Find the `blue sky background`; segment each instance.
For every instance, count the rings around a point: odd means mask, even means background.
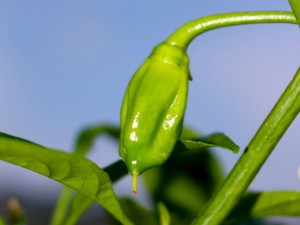
[[[129,1],[39,1],[30,0],[26,1],[0,1],[0,131],[28,139],[49,147],[71,151],[77,131],[87,125],[105,122],[119,124],[119,109],[128,80],[148,55],[154,46],[164,40],[177,28],[190,20],[207,15],[235,11],[274,10],[291,10],[287,0],[218,1],[176,1],[172,0],[160,1],[156,0],[148,1],[133,0]],[[203,34],[192,43],[189,50],[191,72],[194,79],[191,83],[185,122],[189,125],[205,134],[217,131],[224,132],[243,148],[245,147],[293,76],[299,66],[300,52],[300,32],[296,25],[251,25],[226,28]],[[300,181],[296,174],[300,163],[299,141],[300,137],[300,119],[297,118],[279,144],[251,186],[252,189],[260,190],[273,189],[300,189]],[[26,194],[34,192],[36,197],[42,196],[45,192],[56,195],[60,186],[53,181],[0,161],[0,191],[21,191]],[[94,147],[97,151],[88,156],[100,165],[104,166],[118,159],[117,144],[104,138],[100,138]],[[239,156],[216,148],[216,153],[228,172]],[[130,179],[124,179],[116,187],[117,193],[130,194]],[[136,198],[144,199],[142,194]],[[142,183],[140,189],[143,194]]]

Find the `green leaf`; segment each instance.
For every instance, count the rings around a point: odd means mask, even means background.
[[[91,206],[94,201],[94,200],[80,193],[75,193],[72,197],[67,216],[62,224],[65,225],[73,225],[77,223],[77,222],[87,209]],[[125,165],[122,160],[121,162],[120,160],[116,162],[105,168],[104,169],[104,170],[109,176],[112,183],[117,180],[124,175],[128,173]]]
[[[181,134],[180,139],[194,139],[198,137],[199,137],[199,133],[194,130],[193,129],[188,127],[189,126],[184,126]]]
[[[160,225],[170,225],[170,215],[166,206],[161,202],[159,202],[158,205],[158,212],[160,220]]]
[[[290,5],[296,18],[298,24],[300,27],[300,1],[298,0],[289,0]]]
[[[104,169],[105,172],[109,175],[111,182],[115,182],[121,178],[125,175],[128,175],[128,171],[126,166],[124,162],[122,160],[118,160],[105,168]]]
[[[156,213],[153,211],[145,208],[133,200],[128,198],[121,198],[120,201],[122,207],[127,216],[135,223],[133,224],[141,225],[139,224],[152,225],[157,225],[159,224]],[[119,223],[112,218],[112,220],[110,222],[111,225],[119,225]]]
[[[120,134],[120,128],[112,125],[102,124],[100,125],[88,127],[80,132],[80,133],[76,139],[76,143],[74,148],[74,152],[79,154],[84,155],[90,150],[96,138],[100,138],[99,137],[104,134],[107,134],[115,139],[118,139]]]
[[[272,216],[287,216],[300,217],[300,192],[294,191],[272,191],[270,192],[250,193],[245,196],[241,200],[238,204],[230,214],[228,218],[229,221],[247,218],[269,217]]]
[[[86,196],[80,193],[75,193],[72,199],[70,204],[68,216],[66,217],[64,222],[63,225],[73,225],[77,223],[80,218],[92,204],[94,201],[93,199]]]
[[[224,179],[223,173],[220,167],[220,164],[213,154],[208,148],[200,151],[192,151],[181,154],[176,154],[169,159],[166,163],[159,167],[147,171],[142,175],[146,182],[146,185],[155,203],[163,202],[169,210],[172,217],[172,224],[190,224],[190,223],[218,188]]]
[[[231,150],[236,153],[240,148],[225,135],[220,133],[215,133],[206,137],[196,138],[196,132],[192,131],[193,132],[185,132],[182,137],[189,138],[193,138],[193,140],[180,140],[178,141],[172,154],[168,161],[158,168],[154,168],[144,173],[143,176],[145,179],[147,187],[156,203],[163,202],[171,213],[173,223],[186,224],[190,223],[223,182],[224,178],[222,170],[218,161],[210,150],[211,147],[219,147]]]
[[[64,225],[67,223],[71,225],[76,223],[84,212],[90,207],[93,202],[90,198],[83,199],[85,198],[79,193],[74,193],[67,190],[69,188],[65,187],[63,189],[54,211],[52,218],[51,225]],[[106,124],[100,124],[102,125],[90,126],[80,132],[76,140],[76,143],[74,147],[74,154],[85,155],[90,151],[93,144],[96,138],[98,138],[102,135],[106,134],[118,140],[120,131],[118,127]],[[78,203],[79,207],[73,207],[74,202],[78,202],[77,198],[80,199],[80,203]],[[114,171],[113,178],[117,179],[114,174],[118,175]],[[77,199],[73,202],[73,197]],[[116,166],[120,166],[118,163]],[[65,218],[68,221],[64,221]],[[111,169],[116,169],[115,167]],[[68,209],[70,207],[73,209]],[[79,195],[79,197],[76,196]]]
[[[28,169],[57,181],[76,190],[81,193],[86,195],[93,199],[124,224],[132,224],[130,220],[125,216],[121,209],[112,187],[109,176],[94,163],[86,158],[76,154],[72,154],[52,149],[49,149],[25,140],[2,133],[0,133],[0,159]]]
[[[6,225],[6,224],[3,218],[1,216],[0,218],[0,225]]]
[[[179,140],[176,144],[175,148],[178,150],[178,149],[182,150],[186,150],[190,151],[199,150],[212,147],[216,147],[226,149],[231,151],[234,153],[238,153],[239,149],[239,146],[234,143],[229,137],[222,133],[215,133],[208,136],[193,140]]]
[[[64,219],[67,213],[69,205],[72,195],[73,190],[72,189],[68,187],[64,187],[61,192],[59,198],[59,200],[57,201],[55,209],[51,219],[50,225],[59,225],[63,224]]]

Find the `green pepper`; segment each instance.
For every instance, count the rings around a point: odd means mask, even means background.
[[[166,161],[170,155],[181,133],[182,129],[188,91],[188,81],[190,77],[189,68],[189,60],[184,50],[174,45],[163,43],[155,47],[150,55],[143,64],[132,77],[129,83],[122,103],[120,123],[121,123],[121,129],[119,153],[133,178],[133,192],[136,192],[136,180],[138,175],[151,168],[160,165]]]

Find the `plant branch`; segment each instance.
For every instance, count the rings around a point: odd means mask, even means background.
[[[265,12],[239,12],[213,15],[197,19],[189,22],[184,25],[174,32],[166,41],[168,44],[175,45],[185,50],[186,50],[189,44],[194,38],[203,33],[210,30],[229,26],[238,25],[260,23],[291,23],[296,24],[297,22],[293,13],[289,12],[263,11]]]
[[[294,14],[299,25],[300,27],[300,1],[298,0],[289,0],[289,2]]]
[[[259,129],[233,169],[232,170],[221,188],[210,201],[199,216],[194,220],[193,225],[216,225],[221,223],[239,200],[248,187],[283,135],[289,126],[300,111],[300,66],[297,72],[293,79],[272,110]]]

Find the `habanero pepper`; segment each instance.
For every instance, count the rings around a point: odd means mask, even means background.
[[[126,90],[121,109],[121,130],[119,150],[119,154],[125,163],[130,173],[133,177],[133,192],[136,193],[136,183],[138,175],[151,168],[160,165],[166,161],[170,155],[180,135],[182,130],[188,91],[188,81],[190,77],[189,68],[189,60],[184,50],[176,46],[166,43],[162,43],[155,47],[150,55],[133,76],[130,81]]]

